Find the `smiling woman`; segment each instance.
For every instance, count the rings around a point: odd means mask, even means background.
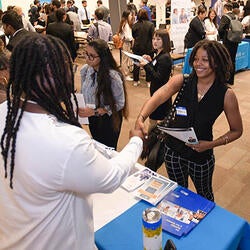
[[[196,145],[184,143],[170,136],[165,140],[165,159],[166,167],[169,178],[177,182],[180,186],[188,187],[188,177],[190,176],[198,193],[206,198],[210,200],[214,200],[212,185],[212,180],[215,161],[213,152],[213,148],[224,145],[237,139],[243,134],[242,121],[236,97],[233,91],[226,84],[232,64],[229,54],[225,47],[221,44],[215,41],[202,40],[196,44],[192,51],[189,62],[193,69],[184,88],[183,93],[177,105],[172,107],[175,112],[175,119],[170,121],[170,127],[181,128],[193,127],[199,141]],[[145,131],[144,123],[146,118],[162,103],[180,90],[183,84],[183,75],[175,75],[146,102],[143,106],[136,122],[136,127]],[[213,139],[213,125],[215,121],[223,111],[227,119],[229,130],[217,139]],[[178,109],[186,111],[179,114]]]

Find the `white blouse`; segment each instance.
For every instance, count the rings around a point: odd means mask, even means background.
[[[209,18],[208,18],[204,20],[204,24],[206,33],[214,32],[215,30],[215,33],[213,34],[206,34],[206,39],[211,40],[216,40],[217,42],[218,32],[218,31],[214,23],[209,20]]]

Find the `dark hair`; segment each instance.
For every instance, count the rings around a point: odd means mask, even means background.
[[[116,109],[116,105],[111,86],[111,79],[109,75],[110,70],[114,70],[118,72],[119,72],[120,75],[123,82],[123,87],[125,95],[125,103],[124,107],[122,111],[123,116],[126,118],[128,117],[127,98],[126,90],[123,76],[117,65],[117,64],[112,54],[106,41],[105,41],[101,39],[96,39],[94,40],[89,42],[89,46],[94,48],[100,59],[100,63],[98,72],[97,76],[97,80],[98,84],[96,96],[97,96],[97,104],[99,107],[100,103],[100,99],[103,94],[104,98],[104,102],[110,105],[112,112],[113,124],[115,129],[118,129],[119,123],[118,124],[119,118],[119,117],[118,113]]]
[[[207,8],[203,5],[199,5],[197,9],[197,15],[202,14],[207,12]]]
[[[58,22],[62,22],[63,20],[63,18],[66,14],[66,12],[64,8],[60,8],[56,10],[55,15]]]
[[[207,52],[209,63],[210,66],[215,73],[216,78],[220,83],[225,84],[229,78],[230,77],[230,73],[233,69],[231,58],[228,51],[224,45],[216,41],[212,41],[204,39],[196,43],[191,53],[189,60],[189,64],[193,67],[193,65],[197,51],[201,48],[205,50]],[[192,74],[196,75],[195,71],[193,69]]]
[[[61,6],[61,5],[60,1],[56,0],[52,0],[51,5],[53,6],[57,6],[55,7],[59,9]]]
[[[164,29],[159,29],[155,31],[153,35],[154,36],[159,36],[162,40],[162,44],[164,54],[165,53],[169,53],[171,50],[171,46],[169,33]]]
[[[233,6],[232,3],[228,2],[224,4],[224,9],[225,7],[228,11],[232,11],[233,10]]]
[[[118,33],[122,33],[124,26],[126,23],[127,21],[129,25],[132,29],[132,23],[129,23],[128,18],[129,14],[130,16],[131,11],[129,10],[125,10],[124,12],[123,10],[122,16],[119,27],[118,32]]]
[[[97,3],[97,4],[100,3],[98,4],[103,4],[101,0],[98,0]]]
[[[143,22],[141,21],[148,20],[149,20],[148,14],[146,10],[144,9],[140,9],[138,12],[137,17],[138,21]]]
[[[5,123],[4,131],[1,140],[1,146],[4,163],[5,173],[5,178],[10,174],[10,187],[13,188],[13,175],[15,163],[15,158],[17,134],[26,105],[29,99],[35,102],[51,114],[55,116],[58,120],[76,126],[81,127],[75,114],[71,100],[72,95],[78,111],[78,107],[74,90],[74,77],[71,57],[66,46],[63,41],[55,37],[48,35],[45,36],[37,33],[32,33],[20,41],[13,51],[10,60],[10,75],[9,82],[7,86],[7,104],[8,110]],[[8,164],[10,168],[9,174],[7,171]],[[7,163],[10,156],[10,164]]]
[[[104,10],[101,8],[97,8],[95,11],[95,16],[96,16],[98,20],[103,20],[104,14]]]
[[[2,18],[2,23],[10,25],[16,30],[23,28],[23,26],[22,17],[17,14],[16,11],[12,10],[8,10],[4,12]]]
[[[216,11],[212,8],[210,8],[208,13],[207,17],[211,22],[210,17],[210,15],[212,11],[215,15],[214,19],[211,21],[214,23],[215,27],[218,27],[217,20],[217,15]]]
[[[9,68],[9,59],[3,51],[0,51],[0,71],[3,70],[5,70]]]

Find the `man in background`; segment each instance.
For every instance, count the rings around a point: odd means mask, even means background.
[[[97,3],[98,8],[100,8],[104,11],[103,12],[104,17],[103,15],[103,21],[108,22],[106,23],[110,23],[109,19],[110,15],[110,10],[105,6],[104,6],[102,1],[100,0],[98,0]]]
[[[5,35],[9,38],[9,41],[6,47],[9,51],[12,51],[22,38],[30,33],[23,27],[22,17],[18,15],[15,11],[11,10],[8,10],[3,13],[2,19],[3,27]]]
[[[85,25],[90,24],[91,19],[91,15],[90,12],[87,7],[87,2],[88,1],[84,0],[82,2],[82,8],[79,9],[78,14],[80,19],[82,23],[83,24]]]
[[[104,12],[102,8],[97,8],[95,11],[95,16],[96,22],[90,25],[88,33],[88,37],[92,39],[96,39],[99,38],[104,40],[107,42],[112,40],[112,35],[113,37],[111,25],[106,22],[103,20],[104,14]]]

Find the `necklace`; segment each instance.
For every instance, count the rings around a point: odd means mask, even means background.
[[[206,88],[202,89],[199,88],[200,85],[198,83],[197,88],[197,92],[198,102],[201,101],[211,86],[213,84],[209,84]]]

